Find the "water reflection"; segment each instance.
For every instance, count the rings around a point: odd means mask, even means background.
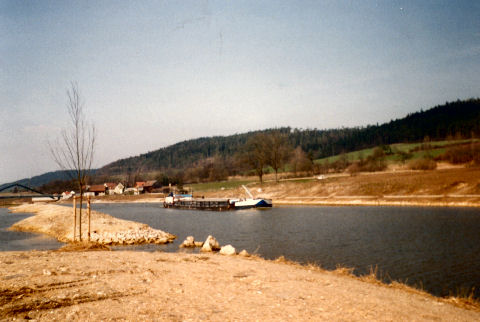
[[[63,244],[58,242],[56,239],[40,234],[11,231],[7,229],[14,223],[31,216],[31,214],[11,213],[10,214],[6,208],[0,208],[0,251],[14,251],[37,250],[45,250],[56,249],[62,246]]]

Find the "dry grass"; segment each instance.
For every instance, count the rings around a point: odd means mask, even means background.
[[[476,299],[474,296],[474,288],[470,289],[472,290],[460,290],[456,296],[450,296],[445,300],[448,302],[453,303],[458,306],[467,309],[475,310],[476,311],[480,311],[480,299]]]
[[[474,297],[474,289],[467,291],[468,292],[462,291],[455,296],[451,296],[444,298],[440,298],[433,295],[424,290],[422,284],[414,286],[407,285],[405,280],[405,283],[388,279],[390,281],[384,281],[387,280],[383,278],[379,272],[378,267],[379,266],[371,267],[369,273],[361,276],[357,276],[353,274],[353,269],[340,266],[339,265],[333,273],[345,276],[349,276],[355,279],[358,279],[365,282],[406,291],[410,293],[431,297],[443,302],[451,303],[459,307],[480,312],[480,301]]]
[[[76,242],[67,244],[55,251],[62,252],[68,252],[87,251],[108,251],[112,250],[108,246],[101,244],[85,241],[81,241],[83,242]]]

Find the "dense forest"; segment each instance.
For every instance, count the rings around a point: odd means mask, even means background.
[[[100,175],[116,175],[134,173],[143,173],[155,171],[168,172],[174,170],[183,170],[188,168],[202,160],[215,157],[227,160],[234,157],[245,145],[250,138],[260,133],[268,133],[274,131],[279,131],[287,136],[289,144],[293,147],[299,147],[312,158],[316,159],[380,145],[404,142],[418,142],[423,140],[427,137],[431,140],[441,140],[450,137],[463,137],[480,136],[480,99],[468,99],[470,100],[452,102],[408,115],[403,118],[391,121],[385,124],[362,127],[322,130],[316,129],[293,129],[289,128],[271,129],[227,136],[220,136],[195,139],[181,142],[161,149],[137,156],[119,160],[107,165],[99,170]]]

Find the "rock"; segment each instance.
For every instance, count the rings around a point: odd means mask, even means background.
[[[168,243],[168,242],[167,238],[163,237],[165,238],[161,238],[157,240],[157,243],[161,244],[165,244]]]
[[[193,236],[188,236],[183,242],[180,246],[182,248],[188,248],[195,247],[195,241]]]
[[[225,255],[235,255],[236,253],[236,252],[235,248],[231,245],[227,245],[220,248],[220,254]]]
[[[204,243],[203,242],[195,241],[195,247],[202,247]]]
[[[201,250],[203,252],[212,252],[212,248],[211,248],[210,244],[205,242],[202,247]]]
[[[247,257],[251,256],[250,255],[245,249],[243,250],[239,253],[239,256]]]
[[[218,242],[213,236],[209,235],[203,245],[201,251],[205,252],[209,252],[220,249],[220,246]]]

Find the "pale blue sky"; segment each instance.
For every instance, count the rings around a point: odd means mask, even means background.
[[[309,128],[325,128],[359,126],[383,122],[448,101],[480,96],[480,1],[137,1],[0,1],[0,183],[36,175],[57,169],[45,145],[49,137],[54,139],[67,123],[66,91],[71,81],[76,81],[85,100],[87,109],[98,130],[98,140],[95,166],[101,166],[118,159],[154,150],[183,140],[202,136],[225,135],[278,126]]]

